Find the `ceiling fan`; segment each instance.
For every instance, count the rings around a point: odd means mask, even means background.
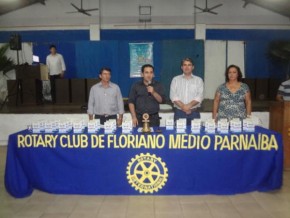
[[[81,0],[81,6],[79,7],[78,8],[75,4],[71,3],[71,4],[76,10],[77,11],[67,12],[65,13],[80,13],[84,14],[88,16],[91,16],[91,14],[87,12],[94,11],[100,10],[98,8],[84,9],[83,6],[83,0]]]
[[[215,9],[222,6],[224,4],[219,4],[209,8],[208,5],[208,0],[205,0],[205,8],[197,7],[199,6],[194,5],[195,8],[200,10],[202,11],[197,13],[210,13],[216,15],[219,13],[212,11]]]

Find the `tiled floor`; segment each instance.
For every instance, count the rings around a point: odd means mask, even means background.
[[[267,193],[254,192],[240,195],[224,196],[207,195],[197,196],[99,196],[60,195],[53,195],[38,191],[34,191],[32,196],[22,199],[15,199],[7,194],[4,187],[4,174],[6,151],[6,147],[0,147],[0,218],[120,218],[149,218],[153,217],[160,218],[240,218],[290,218],[290,171],[284,171],[284,184],[282,189],[278,191]]]

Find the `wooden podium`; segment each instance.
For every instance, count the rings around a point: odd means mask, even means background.
[[[13,105],[17,106],[19,104],[17,103],[26,104],[32,104],[41,103],[42,101],[42,91],[41,74],[41,70],[39,65],[28,65],[24,64],[26,65],[19,65],[15,66],[16,78],[16,80],[7,80],[8,94],[7,99],[5,100],[5,104],[8,99],[8,105],[12,106]]]
[[[282,134],[283,138],[284,154],[284,168],[289,169],[290,169],[290,102],[284,101],[286,102],[272,102],[270,106],[270,129],[271,129],[278,132]]]

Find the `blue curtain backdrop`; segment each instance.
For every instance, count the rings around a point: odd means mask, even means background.
[[[76,49],[76,55],[75,59],[76,69],[77,74],[76,75],[77,78],[94,78],[98,77],[100,67],[108,67],[112,69],[112,82],[118,82],[118,70],[119,72],[118,65],[118,41],[107,41],[97,42],[89,41],[84,41],[75,43]]]
[[[269,70],[268,69],[269,58],[268,53],[268,42],[264,41],[248,41],[250,42],[246,42],[246,46],[245,53],[246,53],[245,58],[245,72],[246,78],[269,78],[270,74]]]
[[[169,96],[169,92],[170,86],[171,81],[174,76],[181,74],[181,60],[186,57],[190,57],[193,61],[195,66],[194,70],[194,74],[204,79],[204,40],[169,40],[167,41],[163,41],[162,46],[162,50],[163,54],[162,57],[162,61],[161,80],[164,84],[167,96]]]
[[[185,57],[191,57],[195,63],[195,68],[194,73],[204,79],[204,41],[200,40],[178,40],[148,41],[107,40],[105,41],[91,41],[63,42],[55,43],[60,53],[64,56],[67,68],[66,78],[94,78],[98,77],[99,69],[105,66],[112,68],[112,81],[119,84],[124,97],[128,96],[132,84],[140,78],[130,78],[130,66],[129,43],[136,42],[153,42],[154,61],[155,71],[155,79],[163,83],[168,97],[170,84],[173,77],[181,73],[180,68],[180,61]],[[286,67],[284,62],[269,57],[268,49],[269,41],[247,41],[245,49],[245,72],[246,78],[256,79],[269,78],[281,79],[285,78]],[[50,43],[36,43],[33,47],[34,54],[39,56],[42,63],[45,63],[45,59],[49,52],[48,49]]]
[[[130,78],[130,66],[129,43],[134,42],[141,42],[139,41],[118,41],[111,40],[107,41],[83,41],[72,43],[61,43],[55,44],[58,48],[59,53],[63,54],[67,67],[66,78],[94,78],[98,77],[100,67],[110,67],[112,70],[112,81],[116,83],[120,86],[123,96],[127,97],[129,93],[131,85],[141,78]],[[155,73],[155,79],[162,82],[167,82],[167,80],[162,81],[162,78],[168,79],[170,71],[163,71],[165,75],[161,78],[162,64],[162,55],[167,53],[166,43],[165,45],[160,41],[145,41],[148,42],[153,42],[153,50]],[[40,61],[44,63],[47,55],[49,53],[47,44],[39,44],[34,47],[34,54],[40,56]],[[169,56],[164,63],[170,63],[178,56]],[[187,50],[194,52],[195,47],[189,47]],[[179,68],[180,59],[184,56],[179,56],[177,64]],[[198,51],[202,52],[204,51],[200,50]],[[183,53],[181,50],[179,53]]]
[[[129,50],[128,43],[133,42],[154,42],[154,60],[156,79],[164,82],[166,87],[174,75],[180,73],[179,69],[180,61],[184,56],[189,56],[193,58],[196,63],[196,74],[203,77],[203,70],[204,60],[202,60],[204,54],[199,52],[201,48],[194,45],[194,29],[163,29],[161,30],[100,30],[101,41],[97,42],[93,42],[89,41],[89,30],[58,30],[36,31],[0,31],[0,43],[5,43],[9,42],[10,35],[16,33],[20,34],[22,38],[22,42],[33,42],[34,54],[39,56],[42,63],[45,63],[45,59],[49,52],[48,48],[50,44],[54,44],[58,47],[58,51],[64,55],[67,67],[66,78],[94,78],[98,76],[98,71],[101,66],[108,66],[112,68],[112,80],[120,85],[123,96],[128,96],[130,85],[138,79],[129,78]],[[247,78],[284,78],[287,65],[279,60],[271,59],[268,56],[268,46],[271,41],[276,40],[290,40],[290,30],[258,30],[236,29],[228,30],[218,29],[208,29],[206,33],[207,40],[242,40],[246,42],[245,59],[245,73]]]

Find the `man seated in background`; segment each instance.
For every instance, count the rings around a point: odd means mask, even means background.
[[[95,119],[100,119],[101,124],[110,119],[117,119],[117,125],[121,127],[124,111],[124,106],[122,96],[120,89],[118,85],[110,81],[111,77],[111,68],[102,68],[99,73],[99,78],[100,76],[101,81],[93,86],[90,91],[88,106],[88,111],[89,119],[92,120],[95,116]]]
[[[289,79],[286,81],[282,82],[280,86],[279,87],[278,92],[276,98],[277,101],[290,101],[290,79]]]
[[[150,126],[152,127],[154,126],[159,127],[160,124],[159,113],[160,108],[158,104],[165,103],[166,100],[163,86],[157,81],[153,80],[154,74],[154,68],[151,64],[147,64],[142,66],[141,71],[142,80],[135,83],[131,88],[128,101],[129,105],[129,109],[132,117],[133,126],[142,126],[142,122],[143,118],[142,117],[144,113],[149,113]]]

